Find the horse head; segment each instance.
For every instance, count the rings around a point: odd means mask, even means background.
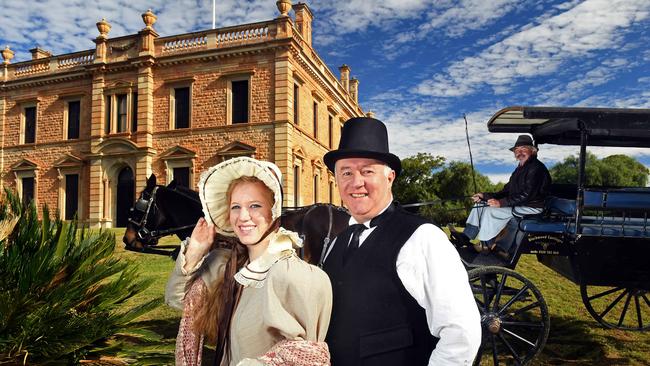
[[[173,253],[154,248],[163,248],[157,245],[158,239],[163,236],[175,234],[182,240],[189,236],[195,224],[202,213],[201,205],[197,193],[189,189],[178,185],[173,180],[168,186],[156,185],[156,176],[152,174],[147,181],[146,185],[135,204],[130,210],[128,224],[123,239],[127,249],[136,251],[160,254],[173,254]]]
[[[313,205],[302,207],[296,210],[286,210],[281,217],[281,221],[282,227],[299,233],[303,241],[303,248],[301,257],[306,261],[312,264],[319,264],[321,258],[331,242],[341,232],[348,226],[350,215],[344,208],[329,204],[318,203]]]

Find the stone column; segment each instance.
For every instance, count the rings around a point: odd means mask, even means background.
[[[283,183],[282,181],[284,195],[283,200],[283,206],[295,206],[292,192],[294,191],[293,182],[293,155],[292,151],[293,141],[294,126],[287,121],[276,121],[274,125],[274,163],[279,167],[283,177]]]
[[[308,6],[304,3],[299,3],[292,6],[295,13],[296,25],[303,39],[308,45],[312,46],[312,25],[313,15]]]
[[[90,161],[88,183],[89,181],[89,192],[88,223],[91,228],[99,228],[102,224],[102,219],[105,215],[104,210],[105,205],[104,201],[105,191],[104,193],[105,187],[104,186],[101,159],[97,158]]]
[[[349,87],[350,67],[345,64],[343,64],[343,65],[339,67],[340,75],[340,81],[346,93],[349,93]]]
[[[350,96],[353,101],[354,101],[355,105],[358,105],[358,92],[359,80],[353,77],[350,81]]]
[[[107,54],[107,44],[108,34],[112,26],[104,19],[100,20],[102,21],[96,23],[97,28],[100,34],[94,41],[96,44],[96,51],[94,63],[105,63]]]
[[[4,179],[5,173],[4,156],[5,124],[6,116],[5,118],[6,102],[6,97],[2,96],[0,99],[0,186],[5,187]]]

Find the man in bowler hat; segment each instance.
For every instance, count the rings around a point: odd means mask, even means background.
[[[332,366],[469,365],[475,356],[481,341],[481,327],[478,309],[469,285],[467,274],[456,251],[442,230],[418,216],[404,211],[393,199],[391,187],[401,170],[400,158],[389,152],[387,129],[381,121],[371,118],[352,118],[344,124],[338,149],[325,153],[324,162],[335,175],[342,201],[351,213],[350,226],[340,234],[327,250],[323,267],[330,277],[333,290],[333,305],[331,322],[326,340],[330,348]]]
[[[454,237],[462,243],[469,243],[470,239],[478,238],[481,242],[475,246],[477,251],[495,251],[503,257],[508,260],[510,247],[514,239],[514,233],[510,233],[497,243],[495,239],[513,217],[541,213],[551,182],[550,174],[544,164],[537,159],[537,149],[534,145],[532,138],[527,135],[520,135],[511,150],[519,164],[504,187],[500,192],[482,192],[474,194],[471,198],[477,203],[482,201],[486,203],[473,208],[467,220],[464,232],[457,232],[453,226],[448,227]]]

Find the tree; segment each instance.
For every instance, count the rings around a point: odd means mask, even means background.
[[[586,162],[586,185],[593,186],[628,187],[644,187],[647,183],[649,171],[645,166],[633,158],[625,155],[612,155],[600,160],[593,154],[588,152]],[[577,184],[577,178],[579,163],[578,157],[574,156],[569,156],[562,162],[557,164],[550,169],[550,173],[554,183]]]
[[[103,346],[99,342],[120,331],[127,331],[130,321],[161,304],[159,299],[151,301],[138,308],[127,310],[122,308],[126,301],[146,288],[152,280],[140,280],[135,266],[114,256],[115,238],[109,231],[91,232],[85,229],[78,230],[75,222],[67,223],[57,219],[51,222],[47,208],[43,209],[43,219],[39,220],[34,203],[24,209],[15,195],[8,191],[5,202],[0,204],[0,363],[38,363],[42,362],[75,364],[92,350]]]
[[[472,195],[475,191],[471,167],[468,163],[453,161],[445,164],[445,158],[439,156],[435,157],[427,153],[420,153],[402,160],[402,172],[393,185],[393,191],[396,199],[403,204],[414,203],[430,203],[416,208],[419,214],[441,224],[452,222],[459,222],[465,220],[469,212],[472,203],[468,196]],[[486,176],[476,172],[476,187],[478,191],[491,191],[495,188]]]

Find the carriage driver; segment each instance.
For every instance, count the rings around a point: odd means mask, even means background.
[[[334,173],[342,200],[352,215],[349,227],[338,236],[327,252],[323,268],[331,279],[334,297],[331,321],[326,340],[330,348],[333,366],[380,365],[471,365],[481,341],[481,328],[478,310],[468,282],[468,276],[456,251],[442,230],[420,217],[404,211],[393,199],[391,188],[394,180],[401,170],[401,162],[397,156],[389,152],[387,129],[381,121],[371,118],[352,118],[344,124],[338,150],[329,151],[324,157],[325,164]]]
[[[505,238],[497,243],[495,239],[513,217],[541,213],[551,182],[551,177],[545,165],[537,159],[537,149],[534,145],[531,137],[527,135],[520,135],[517,139],[514,146],[510,149],[518,162],[518,166],[511,175],[509,181],[501,191],[493,193],[483,192],[474,194],[472,197],[475,202],[486,201],[486,205],[478,206],[472,209],[468,218],[464,232],[457,232],[453,226],[449,226],[452,237],[462,243],[469,243],[470,239],[478,238],[481,242],[473,247],[478,251],[495,251],[507,260],[510,248],[514,239],[514,233],[510,232]]]

